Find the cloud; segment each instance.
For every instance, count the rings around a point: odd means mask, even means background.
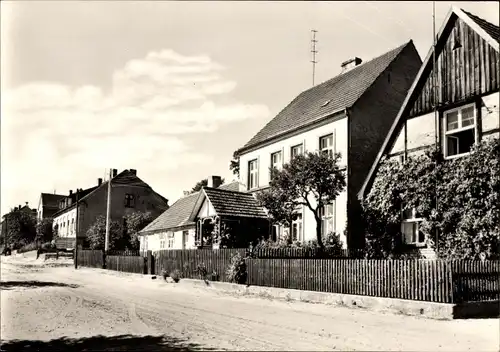
[[[64,179],[64,173],[81,172],[109,167],[127,168],[132,166],[165,170],[175,170],[183,165],[211,163],[215,158],[206,155],[194,145],[186,145],[183,136],[189,134],[215,133],[222,125],[248,119],[266,118],[269,114],[268,106],[241,102],[224,103],[237,86],[236,82],[224,77],[225,67],[215,62],[207,55],[185,56],[170,50],[149,52],[144,58],[132,60],[111,74],[112,86],[106,93],[99,87],[91,85],[73,87],[55,82],[30,82],[4,93],[2,104],[2,181],[8,180],[13,188],[29,187],[35,173],[40,172],[38,179],[42,185]],[[43,186],[36,185],[36,193],[43,191]]]

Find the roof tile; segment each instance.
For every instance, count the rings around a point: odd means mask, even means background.
[[[247,143],[240,149],[243,150],[255,146],[270,139],[304,126],[319,120],[338,111],[351,107],[398,55],[406,46],[410,45],[411,41],[367,62],[301,93],[295,99],[270,121]]]

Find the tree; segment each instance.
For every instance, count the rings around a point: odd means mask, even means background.
[[[233,174],[239,178],[240,174],[240,159],[236,151],[233,153],[233,157],[231,161],[229,167]]]
[[[52,241],[53,237],[53,231],[54,233],[53,226],[53,219],[51,218],[45,218],[43,219],[37,223],[36,228],[36,240],[40,242],[44,243]]]
[[[319,248],[323,251],[324,245],[322,240],[321,221],[321,212],[324,206],[333,202],[344,189],[346,185],[344,172],[340,169],[338,164],[341,158],[340,154],[319,153],[309,152],[292,159],[290,163],[284,165],[282,170],[272,169],[270,186],[268,190],[260,192],[257,196],[258,202],[267,209],[270,216],[274,222],[289,226],[295,217],[295,211],[300,205],[304,205],[313,212],[316,222],[316,237]]]
[[[151,212],[144,212],[136,211],[138,212],[131,213],[124,216],[125,224],[125,233],[128,241],[132,249],[139,249],[139,241],[137,233],[144,228],[154,220],[154,218]]]
[[[92,249],[104,249],[105,245],[106,223],[106,218],[102,215],[97,217],[95,221],[89,228],[86,233],[87,240],[89,241],[90,247]],[[123,235],[123,229],[120,223],[116,221],[111,221],[110,226],[109,245],[109,249],[125,249],[122,243]]]
[[[4,216],[7,231],[6,236],[6,241],[9,246],[15,249],[19,248],[34,241],[36,237],[36,216],[31,212],[16,208]]]
[[[208,184],[208,179],[203,179],[199,181],[198,181],[195,186],[190,190],[192,191],[186,192],[190,194],[200,191],[202,187],[206,187]],[[224,184],[225,181],[223,177],[221,180],[221,184]]]

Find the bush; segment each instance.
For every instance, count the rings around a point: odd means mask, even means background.
[[[18,253],[24,253],[30,251],[37,250],[39,247],[37,243],[36,242],[32,242],[32,243],[27,244],[23,246],[18,249]]]
[[[498,250],[500,243],[500,140],[496,138],[483,142],[475,147],[470,155],[450,160],[442,160],[441,154],[428,151],[425,155],[408,158],[403,165],[389,159],[382,163],[369,193],[363,202],[364,219],[366,231],[368,258],[383,258],[398,257],[409,249],[402,241],[401,228],[401,210],[403,206],[405,210],[415,209],[419,218],[423,218],[420,230],[427,234],[427,244],[434,248],[439,258],[450,259],[477,259],[483,254],[489,259],[499,259]]]
[[[239,253],[235,253],[231,259],[231,263],[226,272],[226,277],[229,282],[241,284],[245,284],[247,279],[247,270],[245,261],[243,257]]]
[[[201,280],[205,280],[208,273],[208,271],[204,263],[199,263],[201,264],[198,264],[195,270],[195,271],[199,276]]]
[[[170,277],[172,278],[175,283],[176,281],[176,283],[180,281],[181,277],[181,272],[177,269],[176,269],[170,273]]]

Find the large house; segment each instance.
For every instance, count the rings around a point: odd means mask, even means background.
[[[234,235],[235,240],[230,247],[246,247],[248,244],[247,240],[256,240],[269,235],[269,222],[265,210],[259,206],[252,194],[243,192],[246,188],[238,180],[222,186],[220,176],[210,176],[208,180],[208,184],[199,191],[185,196],[176,201],[172,206],[147,226],[139,232],[140,246],[142,251],[150,250],[154,251],[168,249],[220,248],[221,242],[217,238],[221,233],[221,229],[230,229]]]
[[[246,185],[247,192],[255,193],[267,188],[269,184],[271,167],[281,168],[283,164],[289,162],[295,155],[310,151],[323,151],[340,152],[342,156],[341,166],[345,167],[347,178],[347,188],[334,202],[326,207],[323,212],[323,233],[335,232],[340,235],[343,242],[351,248],[358,248],[363,245],[362,230],[357,228],[360,205],[356,196],[379,149],[382,144],[413,81],[422,62],[412,41],[364,63],[358,58],[346,61],[339,75],[300,94],[241,148],[234,153],[239,157],[241,182]],[[273,230],[275,239],[289,232],[294,242],[315,239],[316,220],[313,213],[303,206],[297,210],[297,217],[290,229],[275,225]]]
[[[428,148],[433,148],[441,151],[445,160],[462,157],[469,154],[473,145],[486,138],[498,138],[500,134],[499,96],[500,80],[499,50],[500,34],[499,27],[463,10],[453,7],[449,12],[437,36],[435,47],[431,48],[414,81],[378,153],[359,193],[360,198],[365,197],[369,192],[381,161],[390,157],[402,162],[409,157],[421,154]],[[405,242],[425,250],[426,242],[425,234],[418,232],[418,219],[410,214],[403,219],[402,230]]]
[[[60,202],[66,197],[65,195],[46,193],[41,193],[40,199],[38,204],[37,217],[38,221],[48,218],[52,218],[55,213],[60,210]]]
[[[112,221],[123,222],[123,216],[137,211],[146,212],[151,212],[154,217],[158,216],[168,208],[168,200],[154,191],[151,187],[137,176],[135,169],[125,170],[118,174],[114,168],[111,180],[104,182],[99,178],[96,186],[84,190],[80,189],[76,192],[70,191],[68,195],[60,200],[60,210],[54,214],[54,227],[60,239],[70,239],[65,241],[65,247],[73,248],[76,237],[76,230],[78,225],[79,245],[81,239],[85,238],[86,231],[95,221],[98,216],[106,216],[107,207],[108,183],[111,182],[111,192],[110,217]],[[76,206],[78,193],[78,210]]]

